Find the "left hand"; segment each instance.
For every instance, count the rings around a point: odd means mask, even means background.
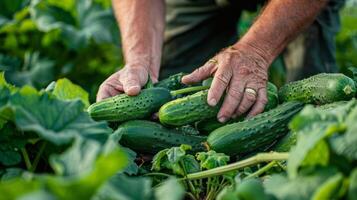
[[[258,49],[251,46],[237,43],[236,45],[223,50],[199,68],[190,74],[183,77],[182,82],[186,84],[190,84],[199,82],[213,75],[214,77],[211,87],[209,90],[207,100],[209,105],[214,106],[218,103],[225,91],[226,91],[223,103],[217,117],[220,122],[224,122],[233,117],[234,118],[249,111],[247,116],[250,117],[262,113],[267,102],[267,95],[266,86],[268,78],[267,72],[270,63]]]

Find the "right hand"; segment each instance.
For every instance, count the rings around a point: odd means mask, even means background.
[[[102,83],[97,94],[97,102],[109,97],[125,92],[127,95],[134,96],[140,93],[141,88],[147,83],[149,75],[148,68],[150,68],[145,65],[137,64],[125,64],[124,68],[113,74]],[[150,72],[150,76],[153,83],[157,82],[158,78],[158,73]]]

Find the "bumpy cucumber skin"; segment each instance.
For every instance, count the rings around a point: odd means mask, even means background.
[[[224,123],[219,122],[215,116],[211,118],[199,121],[196,125],[196,128],[200,131],[207,134],[218,128],[228,124],[236,123],[237,122],[245,120],[245,116],[242,116],[235,119],[232,119]],[[272,83],[268,82],[267,87],[267,94],[268,102],[265,107],[264,112],[268,111],[274,108],[278,105],[278,90],[276,86]]]
[[[176,90],[181,89],[187,87],[186,85],[181,82],[182,77],[187,74],[185,73],[181,73],[183,72],[172,75],[167,78],[160,81],[156,84],[155,83],[155,87],[162,87],[171,90]]]
[[[280,88],[279,93],[279,99],[281,102],[294,101],[300,101],[306,103],[310,103],[320,105],[335,102],[335,101],[348,100],[355,96],[356,92],[356,87],[354,81],[350,78],[342,74],[338,73],[321,73],[303,80],[292,82],[287,84]]]
[[[101,120],[121,122],[136,119],[142,119],[148,117],[153,113],[157,111],[161,106],[172,99],[170,91],[164,88],[148,88],[141,91],[139,95],[135,96],[129,96],[125,94],[121,94],[104,100],[93,104],[87,109],[92,118],[96,120]]]
[[[154,122],[142,120],[134,120],[123,123],[118,129],[118,133],[122,135],[120,142],[122,145],[132,149],[137,152],[144,153],[154,154],[163,149],[169,148],[183,144],[187,144],[192,146],[192,151],[197,152],[205,150],[203,143],[206,139],[206,137],[191,135],[186,135],[176,130],[166,128],[159,124]]]
[[[288,124],[292,117],[303,108],[303,103],[297,102],[287,102],[271,110],[244,121],[227,125],[217,129],[210,133],[207,139],[207,144],[210,149],[232,156],[251,152],[265,146],[269,145],[279,138],[286,134],[288,131]]]
[[[161,123],[165,125],[176,126],[180,126],[185,125],[204,119],[210,118],[214,116],[218,113],[220,107],[220,103],[213,107],[208,104],[207,101],[208,90],[204,90],[188,96],[171,101],[165,104],[160,108],[159,113],[159,119]]]

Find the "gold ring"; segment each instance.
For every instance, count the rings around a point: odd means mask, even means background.
[[[213,58],[208,61],[209,63],[218,64],[218,61],[215,59]]]
[[[246,92],[251,94],[255,96],[257,96],[257,93],[254,89],[250,88],[246,88],[245,91]]]

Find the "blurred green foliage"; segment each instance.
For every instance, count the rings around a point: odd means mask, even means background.
[[[348,3],[341,13],[341,32],[337,35],[336,40],[337,50],[336,55],[337,61],[341,71],[345,72],[350,67],[357,67],[357,1],[348,1],[351,3]]]

